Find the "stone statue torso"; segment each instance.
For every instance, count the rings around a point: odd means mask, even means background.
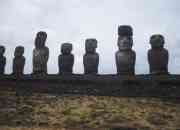
[[[127,51],[117,51],[116,54],[116,65],[118,66],[117,69],[118,74],[134,74],[135,72],[135,67],[134,69],[136,59],[136,55],[134,51],[133,50],[129,50]]]
[[[150,71],[152,74],[155,73],[168,73],[168,51],[166,49],[162,48],[158,49],[150,49],[148,52],[148,60],[150,67]]]
[[[99,58],[99,57],[98,53],[91,54],[87,53],[89,54],[85,54],[83,58],[85,73],[85,74],[90,73],[98,73]]]
[[[21,57],[15,57],[13,61],[13,73],[16,74],[23,74],[24,70],[25,61],[25,57],[23,56]]]
[[[0,56],[0,74],[4,74],[5,69],[6,59],[4,56]]]
[[[58,60],[59,58],[59,73],[61,74],[68,73],[72,73],[72,70],[74,62],[74,56],[72,54],[68,55],[61,55],[63,54],[59,55]]]
[[[35,48],[33,51],[33,71],[35,72],[39,72],[44,71],[42,72],[47,72],[47,63],[49,55],[49,49],[46,47],[44,47],[39,49]]]

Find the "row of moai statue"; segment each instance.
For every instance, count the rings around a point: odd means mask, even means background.
[[[135,70],[136,54],[134,50],[132,50],[133,42],[133,30],[131,26],[123,25],[118,27],[118,40],[117,44],[119,49],[115,55],[116,59],[117,75],[135,75]],[[151,48],[148,52],[148,60],[151,74],[168,74],[168,62],[169,56],[168,52],[164,47],[165,40],[162,35],[157,34],[150,37],[150,42]],[[33,51],[33,75],[40,76],[47,75],[47,64],[49,57],[49,49],[45,45],[47,37],[47,33],[42,31],[37,33],[35,40],[35,48]],[[97,74],[98,72],[99,59],[99,55],[96,51],[97,45],[97,39],[86,39],[85,44],[85,48],[86,52],[83,57],[84,71],[85,74]],[[71,52],[73,48],[72,43],[64,43],[61,47],[61,53],[58,58],[59,74],[72,74],[73,72],[74,56]],[[18,46],[15,50],[14,54],[13,65],[13,74],[19,77],[23,75],[25,62],[25,57],[23,56],[24,52],[24,47]],[[5,47],[0,45],[0,74],[3,75],[4,73],[6,62],[6,58],[4,57]]]

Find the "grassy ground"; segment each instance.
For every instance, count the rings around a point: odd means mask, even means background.
[[[112,97],[78,96],[73,96],[69,95],[63,96],[55,96],[43,94],[35,94],[29,97],[17,97],[14,92],[0,92],[0,130],[61,130],[64,128],[108,128],[116,126],[131,127],[139,128],[143,129],[162,130],[174,130],[180,128],[180,104],[174,102],[157,99],[149,98],[124,98]]]

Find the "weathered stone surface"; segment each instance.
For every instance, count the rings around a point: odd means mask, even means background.
[[[58,58],[59,70],[59,74],[72,74],[73,70],[74,60],[74,55],[72,54],[71,53],[73,46],[72,48],[72,44],[68,43],[64,43],[63,45],[62,43],[61,50],[62,55],[61,53]]]
[[[152,49],[148,50],[148,59],[150,71],[151,74],[168,74],[168,64],[169,58],[168,49],[167,51],[164,47],[165,40],[164,42],[164,37],[161,35],[158,34],[156,35],[151,36],[150,40],[151,48]]]
[[[125,75],[121,76],[113,75],[65,75],[61,76],[57,75],[48,75],[44,77],[33,77],[30,75],[25,75],[18,80],[15,76],[11,75],[4,75],[0,77],[0,90],[6,90],[13,89],[18,92],[18,94],[26,95],[30,95],[35,92],[42,93],[56,94],[61,95],[65,94],[82,95],[108,96],[129,97],[145,97],[168,98],[176,98],[176,99],[180,98],[180,75],[139,75],[133,76]]]
[[[4,46],[0,46],[0,75],[3,75],[5,70],[6,61],[6,57],[4,55],[5,51],[5,47]]]
[[[24,72],[25,58],[23,55],[24,53],[24,47],[20,46],[19,46],[15,48],[14,56],[15,56],[13,60],[13,74],[17,76],[17,77],[21,77],[22,76]]]
[[[85,44],[85,48],[86,52],[84,56],[83,56],[84,72],[86,74],[97,74],[98,72],[99,59],[99,55],[100,54],[96,53],[97,44],[97,40],[95,39],[86,39]]]
[[[134,75],[135,73],[135,67],[136,55],[135,51],[132,50],[133,42],[133,31],[131,26],[123,25],[121,26],[119,26],[118,31],[118,45],[119,49],[116,53],[115,55],[116,59],[117,74],[122,75]]]
[[[33,51],[33,74],[40,77],[41,76],[45,76],[47,73],[47,64],[49,57],[49,50],[45,45],[45,41],[46,43],[47,36],[46,32],[41,32],[43,31],[39,32],[38,32],[35,39],[35,49]]]

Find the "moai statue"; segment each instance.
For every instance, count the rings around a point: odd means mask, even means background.
[[[85,48],[86,52],[84,56],[83,56],[84,72],[86,74],[97,74],[98,72],[99,59],[99,55],[100,54],[96,53],[97,44],[97,40],[95,39],[87,39],[85,42]]]
[[[13,74],[17,76],[17,77],[21,77],[22,76],[24,72],[25,58],[23,55],[24,53],[24,47],[23,46],[19,46],[15,48],[14,56],[15,56],[13,60]]]
[[[45,41],[46,43],[47,36],[46,32],[41,32],[43,31],[39,32],[38,32],[35,39],[35,49],[33,51],[33,74],[37,76],[38,76],[38,77],[47,75],[47,64],[49,57],[49,50],[45,45]]]
[[[3,75],[5,70],[6,61],[6,57],[4,55],[5,51],[5,47],[4,46],[0,46],[0,75]]]
[[[164,45],[165,41],[163,36],[158,34],[156,35],[151,36],[150,40],[151,48],[152,49],[148,50],[148,60],[150,69],[150,73],[153,74],[168,74],[168,64],[169,56],[168,52],[164,47]]]
[[[135,69],[136,55],[135,51],[132,50],[133,42],[133,30],[131,26],[125,25],[121,25],[123,26],[119,26],[118,31],[118,44],[117,42],[119,49],[116,53],[115,55],[116,59],[117,73],[119,75],[134,75],[135,73]]]
[[[63,45],[62,43],[61,49],[61,53],[63,53],[59,55],[58,60],[59,70],[59,74],[72,74],[73,70],[74,60],[74,56],[71,52],[73,48],[72,49],[72,44],[68,43],[64,43]]]

